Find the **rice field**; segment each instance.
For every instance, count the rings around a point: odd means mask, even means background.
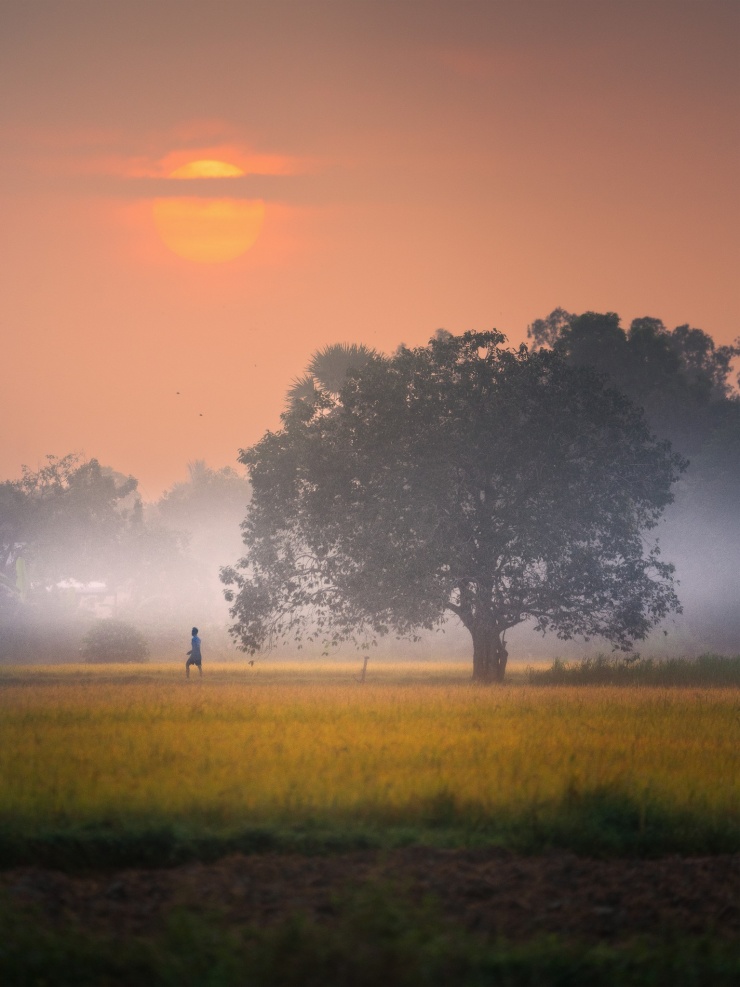
[[[714,831],[740,833],[740,692],[737,688],[541,687],[516,674],[503,688],[471,685],[468,665],[453,662],[371,663],[366,683],[357,683],[358,663],[205,664],[205,676],[186,681],[180,665],[16,667],[0,669],[0,830],[28,836],[89,826],[117,830],[167,825],[199,832],[233,832],[246,827],[411,828],[452,827],[469,834],[528,825],[551,831],[566,815],[578,828],[595,801],[630,808],[641,831],[657,816]]]

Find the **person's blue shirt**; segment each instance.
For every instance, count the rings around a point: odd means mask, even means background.
[[[192,637],[191,644],[191,648],[190,655],[194,660],[201,661],[201,640],[197,635]]]

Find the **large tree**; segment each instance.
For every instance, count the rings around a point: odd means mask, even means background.
[[[398,350],[391,359],[374,357],[350,374],[339,392],[297,402],[283,417],[284,427],[240,454],[252,480],[253,496],[243,527],[246,552],[238,565],[222,572],[235,621],[232,631],[243,649],[254,654],[280,638],[320,637],[333,643],[394,631],[402,635],[435,628],[453,613],[472,634],[474,679],[481,681],[502,680],[506,665],[505,631],[527,620],[566,639],[576,635],[601,635],[625,649],[679,604],[672,585],[672,568],[644,538],[671,499],[671,485],[685,464],[650,433],[640,410],[587,369],[571,366],[554,352],[504,349],[505,336],[495,333],[440,334],[425,348]]]

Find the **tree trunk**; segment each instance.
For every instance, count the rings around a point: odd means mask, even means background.
[[[473,641],[473,681],[487,683],[503,681],[508,657],[508,653],[502,640],[500,632],[492,624],[480,623],[471,630]]]

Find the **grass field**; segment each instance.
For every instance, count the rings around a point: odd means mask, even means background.
[[[516,666],[504,687],[473,686],[462,662],[371,663],[367,682],[358,683],[358,662],[206,663],[203,679],[185,680],[182,665],[0,667],[0,982],[11,984],[127,985],[137,983],[203,987],[341,987],[421,985],[649,984],[670,987],[735,984],[739,974],[731,896],[737,857],[715,856],[710,878],[706,856],[740,851],[740,690],[736,685],[660,686],[647,666],[614,684],[568,684],[583,671],[558,668],[544,680]],[[597,664],[590,681],[608,681],[615,671]],[[348,870],[367,876],[347,888],[341,884]],[[414,890],[431,881],[436,896],[426,899]],[[182,888],[182,907],[166,888]],[[712,666],[712,683],[726,674]]]
[[[526,850],[551,845],[598,853],[728,852],[740,848],[740,691],[736,688],[540,687],[515,672],[509,685],[491,688],[471,685],[467,666],[452,663],[374,664],[366,684],[356,682],[357,664],[305,662],[247,667],[241,664],[207,665],[203,679],[186,681],[179,666],[165,665],[3,669],[0,673],[0,862],[45,852],[62,854],[81,841],[135,857],[154,838],[151,854],[215,852],[218,843],[249,848],[250,841],[279,845],[292,841],[396,843],[400,841],[497,842]]]

